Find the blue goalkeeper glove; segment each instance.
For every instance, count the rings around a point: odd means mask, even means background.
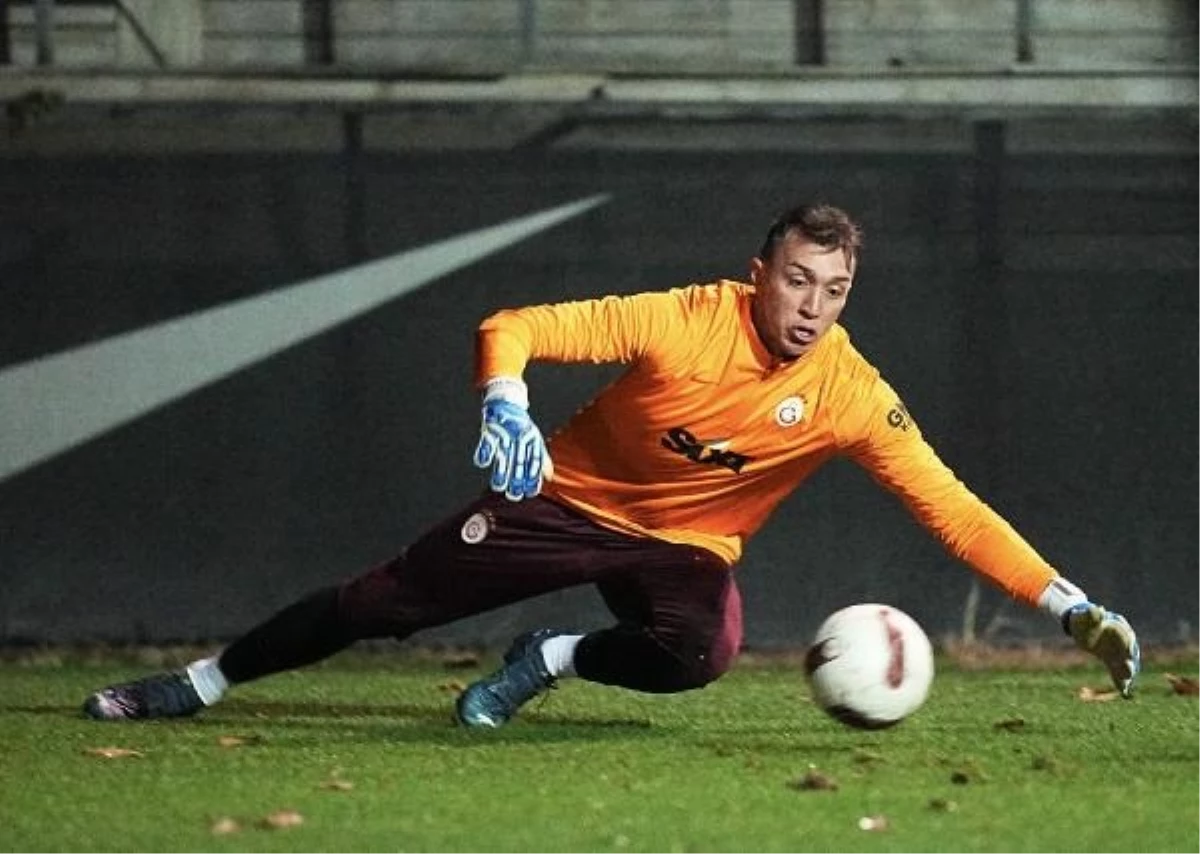
[[[519,379],[500,377],[489,381],[485,387],[482,412],[481,436],[474,454],[474,464],[478,467],[491,469],[489,484],[492,491],[503,492],[509,500],[517,501],[537,495],[540,491],[544,476],[548,476],[551,469],[543,435],[528,413],[528,393],[524,382]]]
[[[1067,634],[1071,636],[1079,647],[1097,657],[1106,667],[1115,686],[1126,699],[1130,698],[1133,683],[1141,668],[1140,650],[1136,634],[1127,620],[1122,616],[1093,603],[1085,601],[1069,607],[1062,615],[1062,625]]]

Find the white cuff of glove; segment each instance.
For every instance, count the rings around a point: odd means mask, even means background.
[[[1086,594],[1078,587],[1063,577],[1059,576],[1051,580],[1039,598],[1038,607],[1060,621],[1068,609],[1074,606],[1088,601]]]
[[[483,399],[485,403],[495,400],[504,400],[517,405],[524,409],[529,410],[529,399],[528,388],[525,382],[519,377],[498,376],[487,380],[483,388]]]

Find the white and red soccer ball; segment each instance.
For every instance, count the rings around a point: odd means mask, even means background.
[[[879,729],[894,725],[917,710],[927,698],[934,675],[933,647],[921,626],[905,612],[885,604],[855,604],[832,613],[818,628],[805,657],[804,668],[815,703],[831,716],[849,726],[866,729]]]

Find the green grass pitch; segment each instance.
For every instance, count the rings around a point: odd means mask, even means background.
[[[79,704],[91,689],[154,669],[128,660],[46,655],[6,656],[0,675],[0,851],[1079,851],[1197,851],[1200,846],[1200,752],[1197,699],[1173,692],[1166,672],[1195,677],[1196,660],[1150,661],[1133,701],[1086,702],[1078,689],[1106,686],[1099,666],[1028,670],[964,668],[942,659],[926,706],[894,729],[858,732],[828,719],[812,704],[798,666],[788,659],[747,656],[725,677],[702,691],[656,697],[569,680],[504,729],[477,733],[452,725],[454,692],[497,662],[494,654],[464,663],[405,653],[346,653],[320,665],[237,688],[225,702],[191,719],[133,724],[94,723],[80,717]]]

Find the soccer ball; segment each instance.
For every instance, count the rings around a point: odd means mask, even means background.
[[[919,624],[904,612],[885,604],[855,604],[832,613],[819,627],[805,657],[804,668],[814,701],[829,715],[849,726],[865,729],[880,729],[896,724],[917,710],[926,699],[934,676],[934,661],[931,643]]]

